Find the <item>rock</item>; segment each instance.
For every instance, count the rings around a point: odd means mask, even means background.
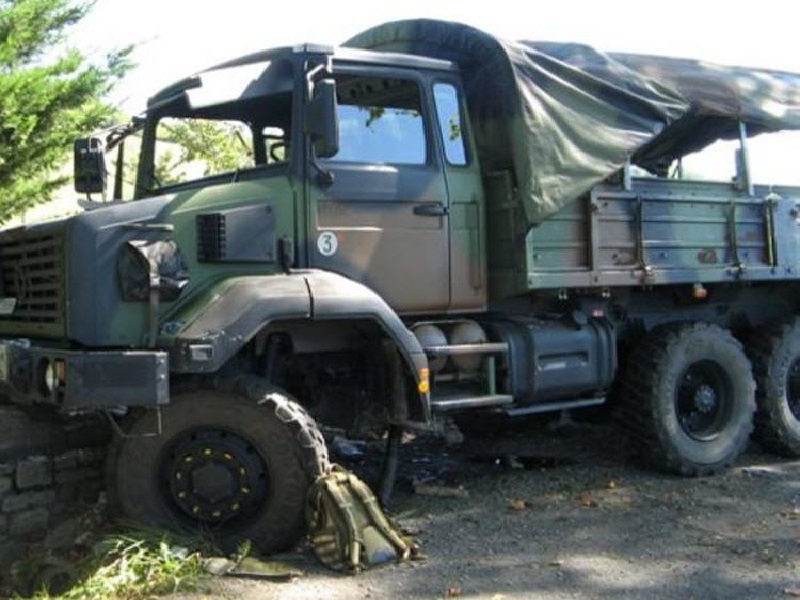
[[[0,564],[5,568],[15,560],[19,558],[23,550],[22,544],[11,540],[7,540],[4,535],[0,540]]]
[[[415,493],[419,495],[428,496],[458,498],[465,498],[469,497],[468,491],[461,486],[448,486],[430,483],[414,482],[413,487]]]
[[[63,446],[65,435],[58,427],[52,415],[47,415],[13,406],[0,406],[0,428],[4,432],[0,439],[0,459],[9,458],[44,452],[54,446]]]
[[[45,531],[48,525],[50,513],[46,508],[40,507],[28,511],[18,512],[10,517],[9,528],[9,533],[13,536],[25,536],[34,533]]]
[[[44,542],[45,548],[52,550],[60,550],[70,548],[76,545],[76,540],[83,532],[85,525],[83,515],[66,520],[61,523],[49,532]]]
[[[215,576],[222,576],[228,574],[236,566],[236,562],[223,557],[210,557],[202,561],[202,567],[205,572]]]
[[[55,501],[56,495],[54,490],[44,490],[46,491],[30,492],[7,496],[2,501],[2,511],[8,513],[23,510],[30,508],[49,506]]]
[[[90,448],[83,448],[78,451],[78,461],[81,466],[96,466],[102,464],[106,456],[106,451],[104,447],[94,447]]]
[[[750,466],[748,467],[743,467],[740,471],[744,474],[760,477],[780,477],[784,474],[779,468],[768,466]]]
[[[509,506],[513,510],[524,510],[529,508],[532,506],[530,502],[522,499],[512,499]]]
[[[50,485],[53,479],[52,470],[52,464],[51,460],[44,456],[35,456],[19,461],[16,468],[15,481],[17,489],[22,490]]]
[[[12,488],[12,482],[11,477],[5,476],[0,476],[0,497],[9,492]]]
[[[98,470],[94,468],[82,468],[78,469],[67,470],[56,474],[55,479],[56,483],[61,484],[99,478],[100,474]]]
[[[57,472],[69,469],[75,469],[78,465],[78,450],[71,450],[54,458],[53,463],[54,470]]]

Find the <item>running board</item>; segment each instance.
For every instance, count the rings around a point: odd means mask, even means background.
[[[505,414],[512,417],[551,412],[562,410],[576,409],[602,405],[606,402],[606,396],[600,397],[575,399],[564,401],[537,404],[521,407],[505,409]]]
[[[470,395],[452,395],[431,399],[431,407],[434,412],[444,412],[479,408],[500,407],[513,404],[513,399],[512,395],[495,394],[491,395],[478,396]]]
[[[498,343],[481,343],[433,346],[427,346],[422,349],[429,355],[440,356],[454,356],[484,354],[503,354],[508,353],[508,344],[503,341]]]

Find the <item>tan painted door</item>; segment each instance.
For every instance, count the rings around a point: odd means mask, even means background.
[[[340,148],[336,156],[321,163],[333,177],[333,183],[321,186],[311,166],[312,189],[309,252],[311,266],[335,271],[367,285],[378,293],[399,313],[420,313],[446,310],[450,303],[449,207],[443,174],[437,164],[430,124],[424,115],[421,87],[414,79],[392,72],[364,75],[356,71],[338,76]]]

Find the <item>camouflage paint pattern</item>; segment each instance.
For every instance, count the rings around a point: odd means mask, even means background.
[[[651,179],[635,180],[630,188],[595,182],[597,170],[586,180],[574,163],[549,173],[565,184],[551,186],[562,197],[563,209],[531,226],[531,207],[525,196],[539,184],[521,185],[526,171],[515,170],[510,134],[526,123],[518,106],[509,120],[502,106],[520,98],[500,96],[499,109],[481,119],[464,120],[463,128],[469,159],[465,166],[449,164],[442,155],[446,141],[436,124],[431,89],[435,82],[449,81],[461,87],[454,64],[343,49],[335,55],[335,69],[372,76],[388,73],[415,81],[421,90],[422,112],[430,117],[426,126],[427,158],[424,164],[412,166],[326,163],[335,177],[332,184],[321,183],[302,143],[301,95],[306,83],[301,66],[317,54],[283,50],[296,65],[293,164],[284,172],[271,171],[249,181],[220,182],[124,206],[103,208],[97,224],[76,235],[85,249],[82,260],[70,263],[67,276],[84,295],[69,308],[73,320],[65,337],[87,346],[143,346],[148,336],[148,303],[119,301],[115,283],[115,256],[121,244],[144,234],[129,225],[142,222],[173,227],[192,279],[177,301],[161,303],[159,318],[160,344],[168,346],[172,338],[203,307],[215,301],[228,278],[251,275],[269,276],[282,270],[275,258],[257,264],[201,261],[197,255],[197,215],[265,203],[275,208],[275,239],[294,239],[297,252],[296,266],[328,269],[370,286],[400,314],[436,314],[484,310],[488,299],[497,300],[538,289],[636,287],[666,284],[795,279],[798,248],[794,205],[800,191],[789,188],[756,188],[753,198],[727,184],[709,184]],[[648,88],[656,103],[630,111],[626,118],[638,119],[645,114],[667,123],[680,113],[681,103],[660,87],[640,78],[636,84]],[[22,331],[9,319],[0,320],[0,331],[9,336]],[[90,214],[63,223],[66,229],[96,219]],[[464,85],[468,105],[477,80],[475,74]],[[628,122],[613,113],[602,115],[614,127]],[[592,141],[600,154],[609,140],[600,136]],[[641,124],[651,133],[661,129],[645,119]],[[556,102],[555,87],[539,90]],[[604,113],[598,107],[582,106],[589,113]],[[591,179],[592,190],[576,193]]]

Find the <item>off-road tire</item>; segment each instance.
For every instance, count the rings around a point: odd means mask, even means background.
[[[268,553],[288,549],[298,542],[305,530],[304,509],[307,491],[315,479],[329,468],[327,449],[317,425],[301,406],[282,391],[255,377],[242,376],[215,389],[203,389],[173,397],[172,402],[162,409],[162,433],[158,436],[149,435],[157,430],[158,423],[156,411],[147,411],[133,423],[126,438],[117,436],[109,453],[109,500],[123,519],[148,526],[156,526],[183,533],[210,534],[221,549],[232,552],[243,540],[250,540],[261,552]],[[261,465],[267,481],[260,489],[263,495],[244,515],[234,514],[226,520],[193,519],[181,504],[170,480],[175,474],[183,447],[206,444],[205,436],[210,436],[212,447],[215,443],[213,436],[236,441],[232,451],[220,450],[216,454],[232,454],[245,465]]]
[[[624,383],[625,389],[620,417],[638,457],[657,469],[686,476],[710,475],[727,468],[746,449],[753,426],[755,385],[751,373],[751,365],[740,344],[731,333],[715,325],[704,323],[681,323],[656,327],[630,357]]]
[[[757,330],[752,337],[748,346],[757,383],[755,428],[754,437],[768,451],[784,457],[800,457],[800,318],[771,325],[762,330]]]

